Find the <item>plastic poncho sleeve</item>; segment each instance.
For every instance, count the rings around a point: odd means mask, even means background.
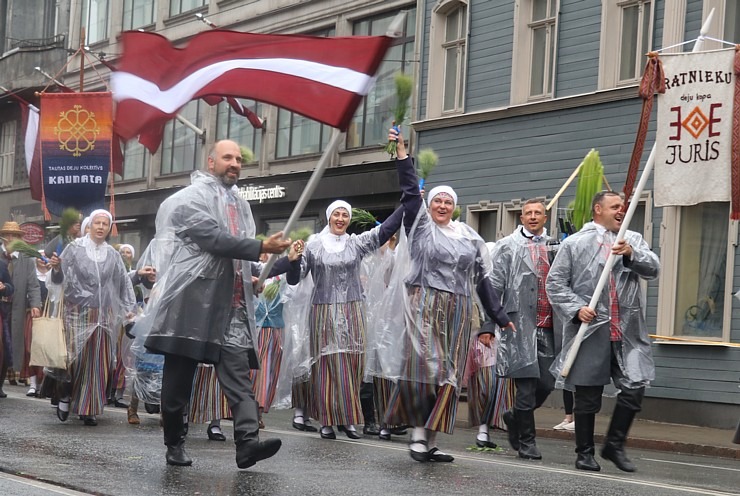
[[[623,255],[622,259],[624,267],[645,279],[651,280],[658,277],[660,268],[658,257],[652,252],[643,238],[630,237],[629,241],[633,252],[630,258]],[[634,241],[638,241],[636,245]]]
[[[177,236],[182,239],[189,238],[203,251],[224,258],[235,258],[254,261],[258,260],[262,246],[262,242],[254,239],[235,237],[221,227],[216,219],[208,215],[202,210],[196,210],[195,206],[184,204],[172,215],[179,215],[184,219],[192,220],[200,218],[200,221],[176,232]]]
[[[477,293],[480,299],[486,313],[491,320],[503,328],[509,325],[510,320],[503,308],[501,304],[501,292],[494,287],[490,277],[486,273],[480,256],[476,262],[476,269],[478,281],[476,287]],[[485,333],[482,329],[480,333]]]
[[[554,310],[558,312],[564,321],[579,322],[577,315],[580,309],[585,306],[588,306],[589,302],[575,293],[571,288],[571,276],[572,256],[571,243],[563,243],[550,268],[546,283],[546,291]]]

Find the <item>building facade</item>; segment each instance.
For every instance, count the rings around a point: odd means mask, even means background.
[[[326,205],[338,196],[384,217],[398,202],[398,188],[393,165],[382,150],[395,101],[392,77],[399,71],[415,75],[416,85],[411,104],[412,125],[405,130],[414,150],[431,146],[441,158],[428,186],[445,183],[457,189],[464,219],[488,240],[500,239],[516,227],[522,202],[532,196],[550,200],[591,148],[599,151],[610,186],[619,191],[624,182],[642,105],[637,88],[647,52],[697,38],[702,21],[715,8],[711,37],[733,41],[740,39],[740,10],[733,0],[342,0],[56,0],[0,0],[7,13],[0,25],[0,42],[5,39],[0,64],[0,84],[31,101],[49,81],[31,68],[38,66],[55,75],[81,43],[81,31],[95,66],[85,65],[84,90],[105,90],[109,71],[98,59],[114,62],[122,50],[116,36],[126,28],[154,31],[182,45],[198,32],[210,28],[198,15],[220,27],[242,31],[311,34],[325,36],[383,34],[398,11],[408,12],[405,31],[389,52],[379,72],[377,85],[363,102],[300,224],[320,229]],[[689,207],[655,208],[649,184],[630,227],[642,233],[664,265],[660,279],[646,285],[646,320],[654,335],[705,340],[697,345],[662,339],[653,344],[658,377],[647,393],[644,416],[658,420],[726,427],[735,426],[740,398],[740,342],[740,304],[733,296],[740,285],[738,223],[729,221],[729,203],[707,203]],[[120,240],[142,249],[152,236],[156,208],[165,198],[188,183],[190,173],[204,164],[207,149],[216,139],[230,138],[251,149],[255,158],[244,165],[239,189],[251,202],[260,232],[276,232],[285,223],[328,139],[330,129],[288,111],[256,102],[242,101],[264,119],[266,126],[257,130],[223,103],[213,107],[201,101],[188,104],[179,114],[199,131],[175,119],[168,123],[161,148],[152,156],[133,140],[126,145],[123,178],[116,178],[115,193]],[[21,220],[42,221],[39,203],[29,200],[18,107],[10,98],[0,96],[0,213]],[[558,232],[558,218],[574,194],[572,186],[551,210],[549,231]],[[79,59],[75,57],[61,76],[65,84],[79,90]],[[15,20],[44,11],[44,23],[34,22],[36,31],[20,32]],[[46,40],[42,47],[16,46],[17,39]],[[646,148],[651,147],[656,123],[652,120]]]

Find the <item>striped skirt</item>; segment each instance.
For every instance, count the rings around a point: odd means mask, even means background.
[[[111,338],[104,328],[96,325],[98,321],[98,310],[71,306],[67,308],[65,323],[68,329],[94,329],[90,335],[82,341],[83,336],[88,332],[81,332],[69,340],[74,344],[75,355],[70,367],[72,383],[71,406],[71,412],[78,415],[89,416],[102,414],[106,400],[106,393],[113,354]]]
[[[374,395],[374,404],[377,411],[378,417],[381,421],[381,428],[389,428],[398,427],[395,425],[388,425],[382,422],[385,417],[392,392],[394,384],[391,380],[378,377],[373,377]]]
[[[115,361],[111,376],[110,389],[110,397],[113,397],[116,390],[121,390],[125,389],[126,371],[122,355],[124,346],[124,339],[126,339],[124,328],[121,326],[118,336],[116,352],[116,361]]]
[[[360,390],[364,366],[365,325],[361,301],[340,304],[322,305],[312,305],[309,317],[311,325],[311,352],[314,362],[311,368],[310,383],[310,396],[307,405],[311,416],[322,425],[354,425],[364,423],[360,401]],[[333,348],[340,351],[326,353]]]
[[[445,433],[452,434],[454,426],[470,337],[472,307],[471,298],[429,288],[411,287],[409,291],[410,302],[416,321],[408,324],[404,346],[407,353],[402,369],[402,377],[392,390],[385,417],[384,422],[391,425],[408,425]]]
[[[292,385],[291,392],[291,408],[295,409],[298,408],[303,409],[308,416],[310,410],[309,406],[310,392],[310,383],[306,380],[295,379]]]
[[[206,423],[214,420],[218,420],[231,417],[231,412],[226,397],[222,392],[216,376],[215,368],[211,365],[199,364],[196,371],[193,381],[191,395],[189,415],[189,422],[196,423]]]
[[[258,343],[258,356],[260,365],[260,369],[250,370],[250,375],[256,400],[264,412],[268,412],[274,400],[276,392],[278,379],[280,371],[283,352],[282,345],[282,337],[283,329],[270,327],[262,327],[259,332]]]
[[[470,377],[468,384],[468,401],[469,423],[471,427],[487,424],[491,427],[506,430],[502,417],[504,412],[513,407],[514,397],[514,389],[513,380],[495,376],[495,367],[483,367],[478,369],[476,373]]]

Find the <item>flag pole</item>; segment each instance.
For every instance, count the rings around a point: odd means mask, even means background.
[[[307,204],[323,175],[333,154],[339,143],[342,136],[341,132],[335,128],[329,142],[307,184],[293,210],[290,217],[283,230],[284,236],[288,236],[290,232],[294,229],[295,225],[302,214]],[[275,262],[278,255],[272,254],[262,269],[256,288],[261,287]]]
[[[343,133],[338,129],[335,128],[329,142],[307,184],[294,208],[288,221],[283,229],[284,236],[288,236],[295,226],[324,173],[330,159],[338,145]],[[402,36],[407,15],[407,11],[401,11],[394,18],[389,25],[386,32],[386,36],[396,38]],[[260,288],[266,279],[278,256],[273,253],[264,266],[262,270],[258,281],[255,287]]]
[[[654,166],[656,149],[656,144],[654,143],[642,174],[633,194],[634,201],[630,202],[626,213],[617,236],[616,243],[623,240],[638,204],[640,197]],[[561,373],[561,377],[567,377],[575,360],[589,324],[582,322],[567,355]],[[590,301],[588,307],[594,310],[608,280],[616,260],[616,254],[610,253]],[[712,8],[701,28],[700,33],[691,53],[699,52],[702,48],[704,39],[708,32],[713,16],[714,10]]]

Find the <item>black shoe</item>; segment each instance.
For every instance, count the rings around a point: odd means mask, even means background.
[[[87,416],[83,418],[84,425],[89,426],[97,426],[98,424],[97,420],[95,416]]]
[[[160,413],[160,406],[159,404],[145,403],[145,411],[150,414],[156,414]]]
[[[575,466],[577,469],[589,471],[595,471],[597,472],[601,470],[601,467],[595,459],[592,453],[578,453],[576,463],[575,461]]]
[[[432,462],[438,462],[449,463],[454,461],[454,457],[448,454],[443,453],[439,451],[439,449],[435,447],[430,450],[427,454],[428,456],[428,460]]]
[[[520,446],[519,439],[519,433],[518,428],[514,414],[512,410],[508,410],[503,414],[502,418],[507,428],[508,439],[510,445],[514,450],[519,451]]]
[[[247,442],[237,447],[236,461],[238,468],[243,469],[248,468],[254,465],[259,461],[272,457],[278,452],[282,444],[280,439],[266,439],[265,441],[259,442]]]
[[[409,441],[409,453],[412,459],[419,462],[423,463],[429,461],[429,451],[421,452],[415,451],[410,448],[411,444],[421,444],[428,447],[427,441],[423,440],[413,441]]]
[[[69,401],[65,401],[59,400],[56,408],[56,412],[57,416],[60,421],[64,422],[68,419],[69,415]],[[59,405],[63,403],[66,404],[68,409],[64,411],[59,408]]]
[[[382,440],[388,441],[391,440],[391,434],[390,432],[386,433],[384,433],[381,431],[378,435],[379,439]]]
[[[210,440],[217,441],[226,441],[226,436],[221,432],[220,431],[220,426],[219,428],[219,432],[214,432],[213,430],[213,426],[209,426],[207,430],[208,439]]]
[[[120,399],[116,399],[113,401],[113,405],[118,408],[128,408],[129,405]]]
[[[192,465],[192,460],[185,451],[184,446],[184,442],[180,444],[175,446],[168,446],[166,454],[166,461],[168,465],[181,466],[188,466]]]
[[[476,446],[480,448],[488,448],[493,449],[497,448],[497,444],[489,440],[483,441],[476,439]]]
[[[627,472],[635,472],[637,467],[627,458],[624,449],[610,443],[606,443],[602,449],[601,454],[602,458],[612,461],[620,470]]]
[[[7,394],[0,388],[0,398],[7,398]]]
[[[336,435],[333,429],[329,430],[331,431],[327,433],[325,433],[323,427],[320,431],[320,437],[323,439],[335,440],[336,439]]]
[[[390,432],[392,435],[403,436],[407,435],[408,433],[406,426],[400,426],[398,427],[392,428],[391,427]]]
[[[380,433],[380,429],[377,423],[368,423],[363,426],[363,434],[366,435],[372,436],[379,435]]]
[[[356,430],[351,430],[346,428],[342,425],[340,425],[339,427],[338,425],[338,430],[345,433],[347,437],[354,440],[361,439],[362,437],[358,432],[357,434]]]

